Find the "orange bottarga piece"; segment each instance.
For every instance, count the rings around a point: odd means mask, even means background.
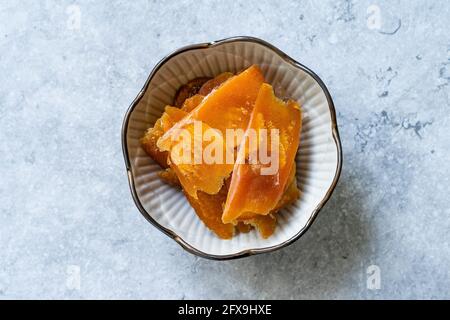
[[[295,162],[294,162],[290,171],[289,177],[284,191],[280,199],[276,205],[270,213],[272,214],[276,214],[278,210],[279,210],[289,205],[295,201],[299,196],[300,192],[297,186],[296,175],[296,166]],[[239,216],[238,221],[249,222],[254,218],[261,215],[256,213],[250,212],[245,212]],[[170,170],[169,168],[165,170]],[[260,220],[263,221],[265,220]]]
[[[176,142],[172,148],[167,150],[169,154],[168,160],[171,167],[179,178],[180,183],[185,191],[194,198],[197,198],[197,191],[202,191],[211,195],[218,193],[222,187],[224,179],[227,179],[233,169],[233,163],[223,163],[229,152],[225,141],[218,131],[214,130],[205,123],[197,121],[186,125],[182,128],[174,138]],[[209,141],[205,137],[209,134],[214,134]],[[215,155],[219,158],[216,160]]]
[[[237,128],[246,129],[249,121],[250,115],[260,87],[265,80],[258,66],[254,65],[239,74],[230,78],[207,96],[202,101],[187,117],[178,123],[170,130],[157,142],[161,149],[169,149],[171,146],[171,138],[174,132],[184,127],[185,125],[194,120],[202,121],[211,127],[220,130],[225,137],[226,129]]]
[[[171,168],[167,168],[167,169],[159,171],[158,174],[159,177],[166,183],[172,186],[176,187],[180,187],[180,183],[178,178],[175,173]]]
[[[275,217],[271,214],[267,215],[258,215],[251,219],[248,223],[256,228],[260,234],[262,238],[266,239],[267,238],[271,236],[274,232],[276,227],[277,221]]]
[[[202,101],[203,97],[204,96],[196,95],[185,100],[181,109],[170,106],[166,106],[165,111],[161,117],[156,121],[154,126],[146,131],[145,135],[141,140],[141,144],[146,153],[159,164],[162,168],[168,168],[167,157],[168,159],[168,152],[159,150],[157,146],[157,142],[162,135],[171,128],[174,124],[182,119]]]
[[[247,212],[239,217],[239,224],[244,224],[250,226],[254,226],[258,230],[260,234],[263,238],[267,238],[271,236],[274,232],[276,227],[277,222],[276,215],[277,211],[281,209],[294,202],[299,197],[300,193],[299,189],[297,187],[297,183],[295,178],[296,174],[296,168],[294,163],[291,170],[286,189],[283,194],[281,198],[275,207],[269,215],[259,215],[252,213]]]
[[[291,204],[296,200],[298,199],[300,195],[300,191],[297,186],[296,173],[296,164],[295,161],[292,167],[291,172],[287,185],[286,189],[275,207],[272,211],[272,213],[274,213],[279,210]]]
[[[175,107],[182,107],[182,106],[186,100],[187,99],[197,94],[203,85],[210,80],[212,80],[208,77],[200,77],[191,80],[187,83],[179,88],[176,93],[174,99],[173,103]]]
[[[225,72],[220,74],[214,78],[204,83],[200,89],[198,93],[199,94],[205,96],[209,94],[213,90],[218,87],[224,82],[233,76],[234,76],[234,74],[229,72]]]
[[[185,191],[184,193],[186,197],[198,216],[206,226],[218,236],[223,239],[230,239],[235,233],[235,227],[236,227],[239,232],[246,233],[252,229],[252,225],[240,222],[235,226],[233,224],[224,224],[221,219],[223,211],[223,207],[225,203],[228,191],[230,179],[226,179],[224,185],[218,193],[214,195],[210,195],[200,191],[198,193],[198,198],[196,199],[190,196]],[[159,177],[169,184],[176,187],[180,187],[180,183],[177,176],[171,168],[159,172]]]
[[[157,146],[157,142],[160,137],[164,134],[164,131],[161,122],[161,117],[155,123],[153,127],[148,129],[145,134],[140,141],[143,148],[147,154],[163,168],[168,168],[167,157],[168,159],[168,152],[160,151]]]
[[[231,239],[235,232],[235,227],[232,223],[224,224],[221,219],[223,211],[223,206],[226,200],[227,196],[228,187],[224,184],[220,191],[216,194],[212,195],[199,191],[197,199],[191,196],[186,192],[184,192],[186,197],[200,219],[204,222],[206,226],[222,239]]]
[[[260,87],[264,81],[264,77],[258,66],[254,65],[239,74],[230,78],[207,96],[199,106],[193,111],[192,118],[203,121],[212,127],[219,130],[225,135],[226,129],[235,129],[239,128],[245,130],[247,126]]]
[[[190,112],[201,103],[204,97],[203,95],[197,94],[185,100],[181,108],[181,110],[186,112],[188,113]]]
[[[197,198],[197,191],[203,191],[209,194],[215,194],[221,189],[224,179],[228,178],[233,169],[233,164],[226,161],[227,156],[236,145],[227,145],[225,141],[226,129],[246,129],[259,89],[265,79],[257,66],[252,66],[239,74],[230,78],[205,97],[197,107],[190,112],[187,116],[177,123],[158,140],[157,145],[161,151],[169,151],[170,155],[171,166],[178,176],[183,187],[191,197]],[[214,137],[220,140],[223,146],[223,158],[220,163],[206,164],[204,159],[188,164],[179,165],[180,161],[176,161],[177,154],[173,150],[179,143],[180,132],[190,132],[193,139],[200,139],[203,150],[209,144],[200,137],[195,136],[195,123],[202,123],[202,133],[208,128],[216,129],[221,137]]]
[[[222,219],[224,223],[234,222],[242,215],[249,212],[260,215],[267,215],[275,209],[284,192],[290,176],[292,167],[298,147],[301,128],[301,112],[298,103],[291,100],[285,103],[274,95],[273,88],[267,84],[263,84],[259,92],[246,133],[244,142],[241,146],[233,172],[231,183]],[[252,149],[247,147],[250,132],[253,130],[257,132],[257,137],[260,137],[261,129],[267,129],[270,138],[270,129],[279,129],[279,146],[273,150],[268,147],[270,156],[278,158],[278,170],[270,174],[262,174],[264,169],[268,169],[272,164],[262,164],[259,153],[255,164],[247,159]],[[260,150],[262,140],[258,139],[258,146]]]
[[[188,115],[188,112],[184,111],[183,110],[176,107],[168,106],[166,106],[164,114],[161,117],[161,125],[164,132],[166,132],[178,122]]]
[[[185,193],[186,197],[200,219],[204,222],[206,226],[223,239],[228,239],[233,232],[232,224],[224,224],[221,219],[230,183],[230,179],[227,179],[221,190],[216,195],[209,195],[200,191],[198,193],[198,200]],[[289,178],[288,186],[282,196],[276,207],[270,215],[263,216],[249,213],[240,217],[239,221],[235,227],[239,232],[244,233],[250,232],[254,226],[263,238],[267,238],[272,235],[275,230],[277,221],[276,218],[276,211],[294,202],[299,196],[299,192],[295,178],[295,162]],[[160,178],[170,185],[180,187],[180,182],[174,171],[170,168],[159,172]]]
[[[247,233],[251,231],[253,227],[252,225],[244,223],[245,222],[240,222],[236,225],[236,229],[241,233]]]

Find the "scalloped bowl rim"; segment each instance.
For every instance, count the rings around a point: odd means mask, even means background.
[[[135,204],[141,213],[151,224],[178,243],[182,248],[191,253],[204,258],[216,260],[226,260],[246,257],[252,255],[271,252],[289,245],[296,241],[307,231],[314,221],[320,211],[331,196],[338,182],[342,168],[343,157],[342,154],[342,147],[339,135],[334,104],[327,88],[319,76],[307,67],[298,62],[273,45],[259,38],[244,36],[238,36],[210,42],[189,45],[176,50],[159,61],[150,73],[143,87],[138,94],[129,107],[126,113],[123,121],[121,138],[122,140],[122,149],[126,167],[130,190]],[[128,151],[127,138],[129,118],[135,108],[144,95],[151,81],[162,65],[177,55],[192,50],[205,49],[232,42],[251,42],[259,44],[268,48],[287,62],[311,76],[318,84],[325,95],[331,116],[332,134],[333,139],[336,145],[337,155],[337,162],[335,174],[332,182],[325,195],[312,212],[305,226],[298,231],[299,232],[286,241],[272,246],[255,249],[247,249],[236,253],[225,255],[215,255],[206,253],[192,246],[179,236],[173,231],[159,224],[143,206],[137,194],[133,177]]]

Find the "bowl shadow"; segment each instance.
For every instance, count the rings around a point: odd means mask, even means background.
[[[366,194],[358,188],[362,168],[352,168],[352,173],[348,172],[343,168],[340,179],[332,196],[308,231],[297,241],[290,246],[269,254],[258,255],[243,259],[229,262],[234,265],[232,269],[238,268],[245,271],[229,276],[236,281],[241,281],[248,286],[245,296],[239,298],[260,299],[288,299],[311,298],[317,299],[330,298],[350,298],[355,296],[355,292],[365,291],[365,267],[371,256],[370,239],[372,234],[369,221],[363,218],[371,215],[361,214],[365,210],[369,209],[364,207]]]

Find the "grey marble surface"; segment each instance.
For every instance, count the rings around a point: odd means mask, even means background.
[[[247,1],[231,6],[231,1],[111,1],[3,1],[0,6],[0,178],[0,298],[318,298],[450,298],[450,221],[449,190],[450,163],[449,104],[450,82],[450,3],[446,1],[270,1]],[[216,262],[193,257],[145,221],[136,208],[130,196],[121,149],[121,124],[126,109],[142,86],[150,70],[165,55],[183,45],[215,40],[234,35],[251,35],[265,39],[317,72],[328,86],[335,102],[344,152],[343,172],[335,193],[306,235],[290,247],[273,253],[234,261]],[[379,289],[373,279],[379,274],[381,281]]]

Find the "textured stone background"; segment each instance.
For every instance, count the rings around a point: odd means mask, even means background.
[[[0,11],[0,298],[405,298],[450,298],[450,211],[449,207],[450,145],[449,122],[450,64],[450,5],[448,1],[284,1],[247,1],[232,6],[230,1],[173,1],[165,4],[157,1],[3,1]],[[329,87],[336,106],[345,159],[342,175],[335,193],[308,233],[292,246],[274,253],[228,262],[209,261],[190,255],[146,222],[136,209],[130,195],[122,157],[120,135],[123,115],[154,65],[165,55],[183,45],[214,40],[236,35],[253,35],[269,41],[317,72]],[[381,274],[381,289],[367,289],[367,267],[377,264]],[[374,8],[380,8],[381,28],[373,24]]]

